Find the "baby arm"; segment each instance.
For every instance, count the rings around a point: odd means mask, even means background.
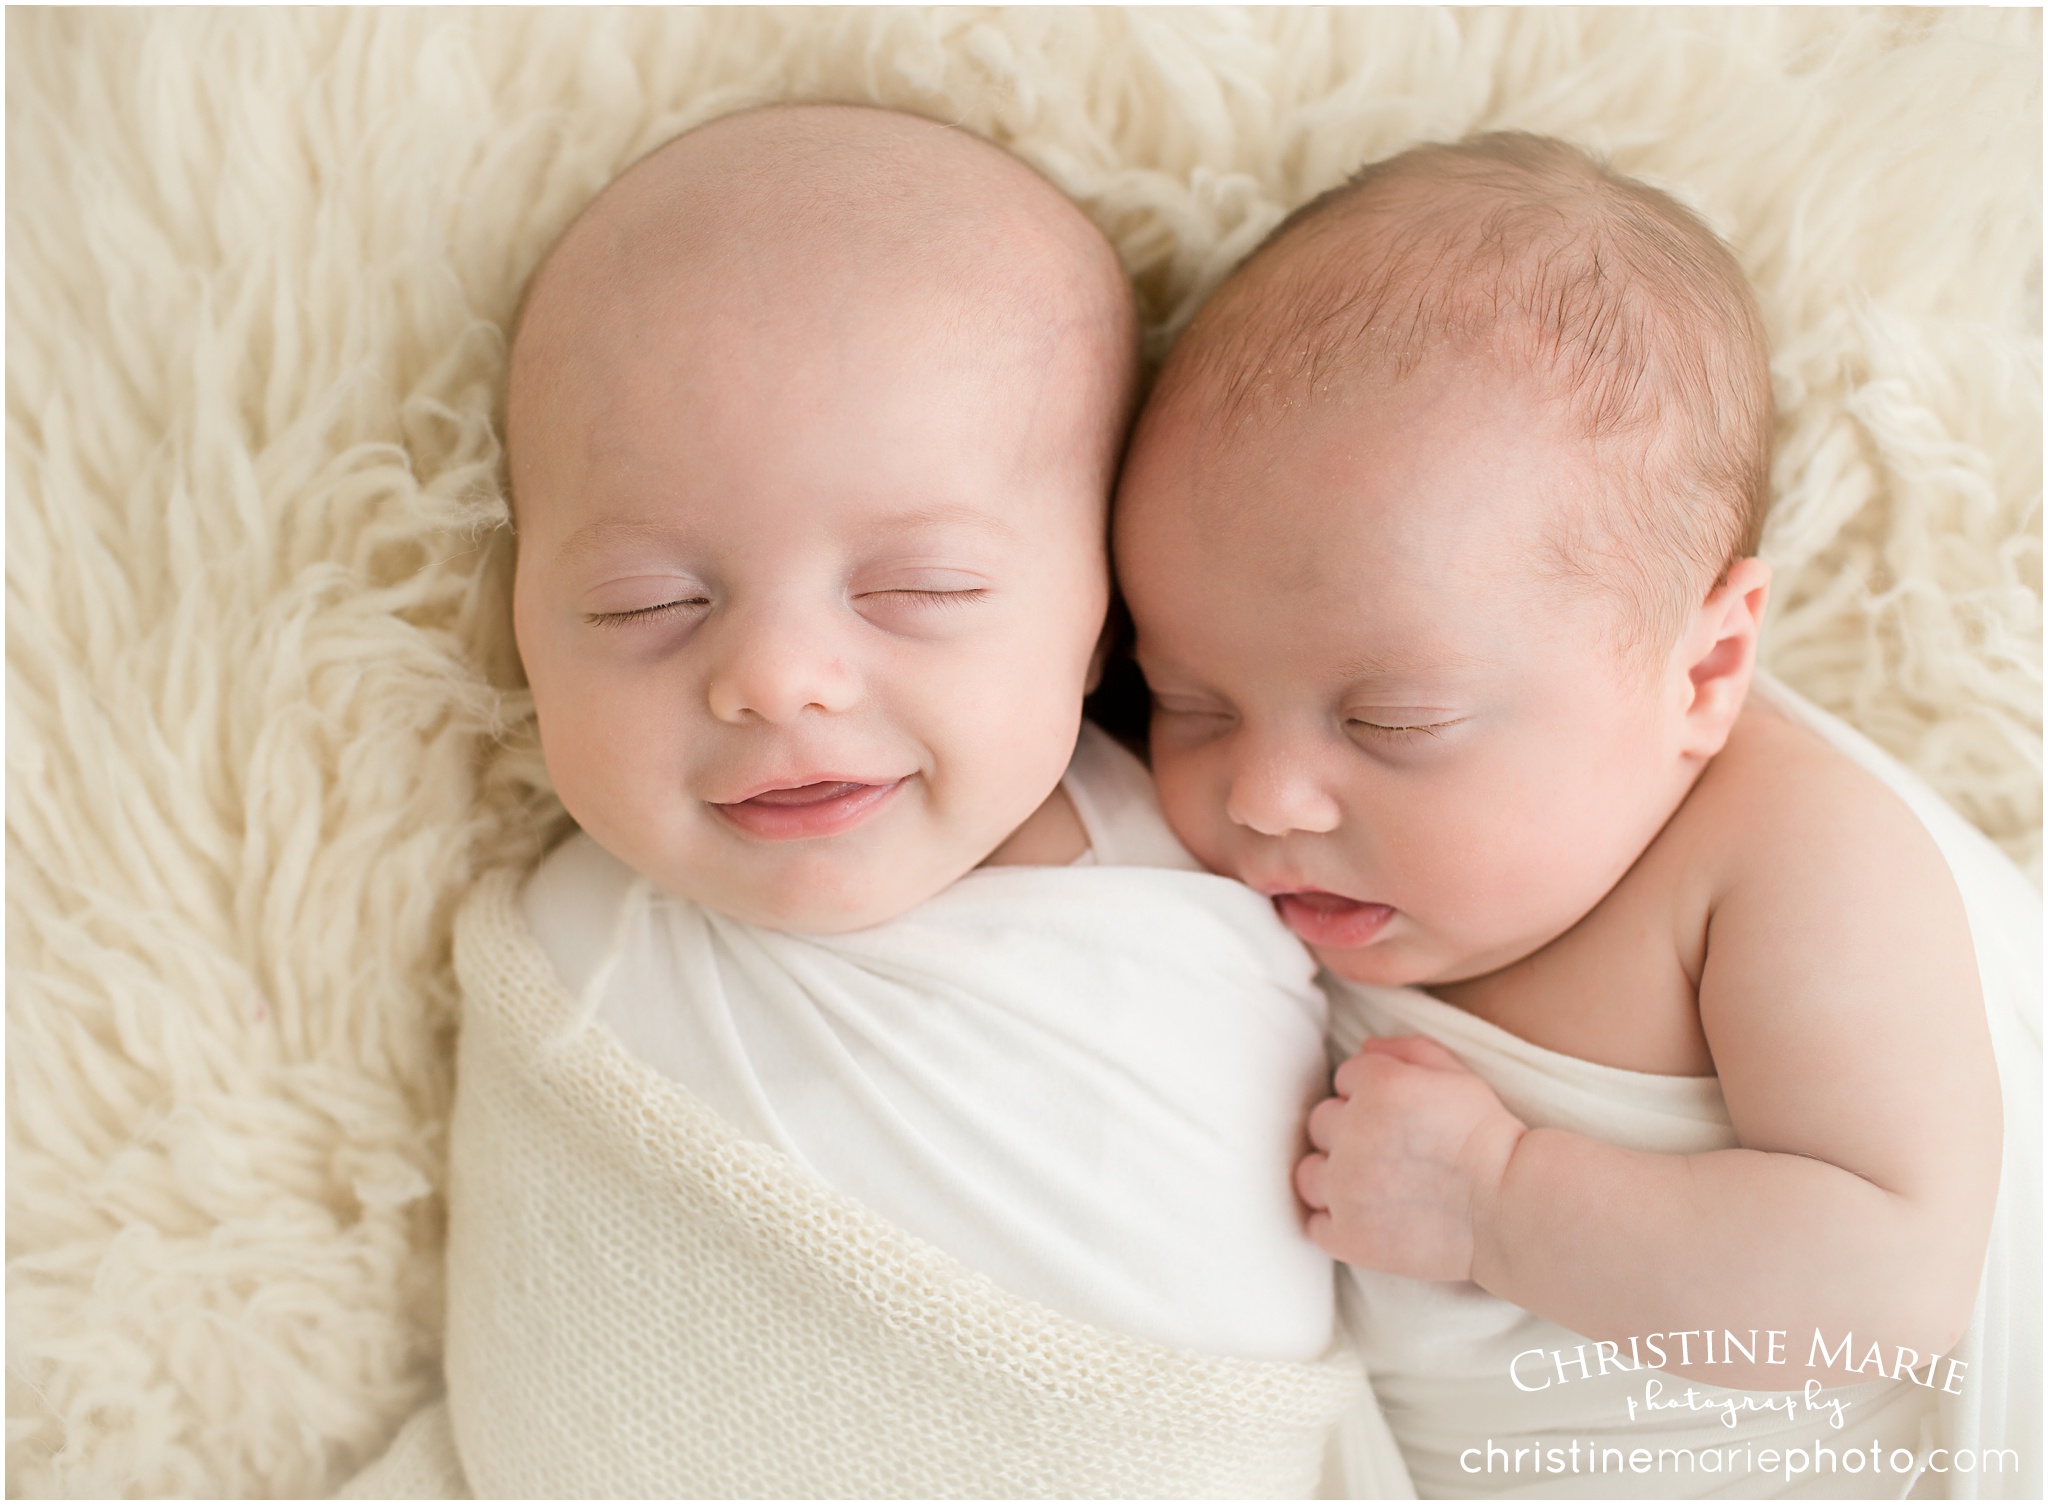
[[[1371,1040],[1337,1073],[1337,1093],[1311,1116],[1312,1153],[1296,1175],[1318,1244],[1348,1262],[1427,1280],[1471,1279],[1495,1294],[1596,1339],[1713,1329],[1785,1331],[1788,1365],[1672,1367],[1717,1383],[1780,1388],[1803,1382],[1814,1330],[1833,1347],[1853,1331],[1859,1357],[1880,1342],[1889,1373],[1902,1346],[1925,1360],[1959,1338],[1975,1294],[1996,1189],[2000,1133],[1998,1087],[1965,918],[1940,854],[1903,806],[1853,797],[1846,811],[1808,801],[1742,858],[1713,904],[1698,989],[1701,1018],[1741,1148],[1683,1157],[1628,1151],[1579,1134],[1520,1124],[1484,1083],[1431,1041]]]

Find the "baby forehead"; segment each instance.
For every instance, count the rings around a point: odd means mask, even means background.
[[[1573,550],[1578,526],[1618,485],[1611,463],[1556,400],[1509,368],[1472,361],[1431,362],[1402,380],[1347,384],[1312,401],[1268,399],[1226,418],[1194,407],[1148,414],[1119,497],[1116,525],[1117,558],[1135,610],[1202,615],[1202,600],[1236,596],[1307,604],[1320,636],[1362,610],[1383,623],[1398,615],[1421,621],[1471,602],[1486,609],[1541,602],[1557,585],[1560,558],[1575,555],[1574,576],[1604,570],[1599,549]]]
[[[1120,506],[1135,517],[1174,520],[1203,533],[1241,535],[1241,546],[1339,554],[1352,547],[1401,553],[1429,534],[1456,540],[1461,548],[1485,536],[1508,536],[1602,492],[1619,459],[1588,438],[1564,396],[1517,365],[1478,351],[1434,358],[1411,370],[1366,372],[1301,393],[1262,393],[1228,411],[1180,392],[1156,399],[1137,438]]]
[[[570,532],[558,548],[557,557],[568,564],[614,556],[639,556],[689,550],[704,543],[719,524],[736,523],[739,531],[772,530],[783,543],[800,533],[827,534],[838,524],[857,542],[878,552],[949,545],[999,549],[1016,544],[1029,530],[1015,517],[994,507],[944,500],[927,501],[853,490],[835,510],[806,505],[798,521],[810,526],[792,529],[754,510],[735,514],[732,509],[648,509],[596,515]]]
[[[630,339],[647,322],[686,307],[696,318],[722,311],[753,318],[808,313],[841,325],[879,310],[962,330],[977,323],[1028,329],[1031,304],[1056,319],[1067,305],[1092,302],[1098,314],[1115,303],[1116,289],[1103,286],[1115,259],[1075,208],[1039,176],[988,144],[931,123],[874,110],[834,107],[758,111],[714,122],[649,155],[606,189],[562,238],[530,285],[518,343],[555,345],[606,335]]]

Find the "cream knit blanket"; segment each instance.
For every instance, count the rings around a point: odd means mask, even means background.
[[[1103,1332],[1017,1298],[831,1190],[777,1150],[743,1138],[683,1089],[627,1056],[607,1030],[578,1027],[577,1011],[522,919],[509,873],[486,878],[457,921],[457,965],[466,990],[453,1154],[447,1370],[451,1432],[470,1487],[481,1496],[852,1497],[1305,1496],[1317,1482],[1330,1429],[1361,1389],[1361,1371],[1348,1354],[1306,1365],[1202,1357]],[[392,1469],[415,1467],[440,1444],[415,1437]]]

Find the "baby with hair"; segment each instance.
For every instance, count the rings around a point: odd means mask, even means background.
[[[1324,1004],[1309,959],[1260,898],[1199,866],[1167,829],[1142,764],[1082,719],[1109,600],[1106,507],[1136,384],[1136,324],[1127,281],[1103,236],[1043,178],[968,134],[875,109],[812,105],[739,113],[690,132],[627,170],[575,221],[530,282],[512,352],[506,428],[518,541],[514,623],[554,787],[580,828],[518,892],[480,891],[457,936],[466,1000],[453,1146],[447,1375],[454,1444],[477,1493],[726,1495],[1284,1493],[1314,1484],[1328,1427],[1359,1389],[1355,1360],[1335,1355],[1332,1262],[1307,1239],[1288,1178],[1324,1076]]]
[[[1727,248],[1678,203],[1553,140],[1507,133],[1403,152],[1299,210],[1223,285],[1172,351],[1131,443],[1116,511],[1116,557],[1153,703],[1152,765],[1168,820],[1198,858],[1266,895],[1324,966],[1342,1063],[1295,1175],[1316,1242],[1344,1262],[1367,1366],[1421,1494],[1903,1493],[1916,1471],[1860,1475],[1868,1458],[1921,1448],[1923,1423],[1969,1382],[1949,1357],[1970,1322],[2000,1178],[2000,1095],[1969,925],[1943,852],[1907,805],[1755,667],[1770,571],[1754,554],[1768,493],[1773,411],[1766,338],[1752,293]],[[1698,1465],[1649,1477],[1628,1460],[1645,1448]]]

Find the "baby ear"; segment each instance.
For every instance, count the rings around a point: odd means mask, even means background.
[[[1683,670],[1688,686],[1681,749],[1686,754],[1704,759],[1719,753],[1743,705],[1756,664],[1759,637],[1771,579],[1770,565],[1753,556],[1738,560],[1696,610],[1691,624],[1679,642],[1676,667]]]

